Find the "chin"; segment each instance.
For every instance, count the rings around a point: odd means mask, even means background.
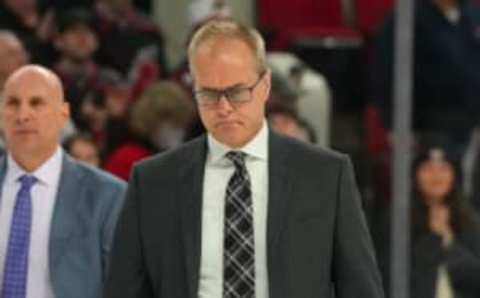
[[[244,139],[238,138],[223,138],[223,139],[221,142],[228,146],[232,148],[238,148],[243,146],[247,143]]]

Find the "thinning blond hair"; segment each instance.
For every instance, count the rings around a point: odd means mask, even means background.
[[[256,67],[257,74],[263,74],[268,68],[266,60],[266,53],[264,40],[260,34],[256,29],[244,25],[230,18],[215,18],[208,21],[196,30],[191,39],[188,48],[188,56],[190,68],[192,68],[193,59],[197,50],[202,44],[224,38],[234,39],[242,41],[250,48],[255,57]]]

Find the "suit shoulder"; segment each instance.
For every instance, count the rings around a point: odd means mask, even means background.
[[[74,161],[75,165],[77,169],[85,178],[88,184],[92,185],[96,189],[108,188],[112,190],[123,191],[126,189],[126,182],[123,181],[107,172],[76,161]]]
[[[282,141],[287,143],[287,145],[290,149],[291,153],[289,154],[298,159],[307,161],[308,162],[312,162],[316,161],[326,163],[340,164],[344,162],[349,159],[347,155],[343,153],[327,148],[320,146],[307,143],[299,141],[289,138],[282,137]]]
[[[134,167],[136,171],[145,172],[155,171],[161,168],[165,172],[169,172],[169,170],[173,170],[177,169],[179,165],[184,163],[195,154],[197,154],[205,145],[205,137],[201,136],[183,144],[179,148],[172,150],[167,151],[160,153],[136,163]]]

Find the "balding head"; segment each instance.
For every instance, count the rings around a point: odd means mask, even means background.
[[[34,170],[52,156],[58,147],[61,131],[68,120],[69,116],[68,104],[64,101],[63,90],[60,80],[53,72],[41,66],[35,65],[27,65],[14,72],[6,81],[3,96],[1,111],[2,120],[7,148],[19,165],[28,171]]]
[[[0,90],[3,89],[4,82],[12,73],[20,67],[24,65],[28,62],[28,55],[25,50],[20,40],[12,32],[4,30],[0,30],[0,57],[8,57],[8,59],[4,58],[0,60]]]
[[[5,43],[15,43],[19,44],[20,42],[19,40],[13,32],[6,30],[0,30],[0,45],[2,45]]]
[[[50,70],[42,66],[38,65],[28,65],[21,67],[13,73],[10,76],[5,83],[5,90],[9,86],[14,86],[19,85],[30,84],[35,81],[45,85],[45,87],[49,89],[50,95],[50,99],[61,102],[65,101],[64,100],[64,93],[63,86],[59,77],[54,73]]]

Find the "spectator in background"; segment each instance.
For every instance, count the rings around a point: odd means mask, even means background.
[[[295,111],[287,106],[279,104],[273,104],[268,107],[267,112],[267,118],[272,129],[277,132],[284,135],[306,142],[311,143],[315,143],[315,135],[313,130],[311,126],[303,119],[301,119]]]
[[[462,195],[461,172],[457,162],[443,149],[434,147],[419,154],[413,165],[414,188],[412,197],[411,230],[411,297],[418,298],[456,297],[471,298],[480,297],[480,289],[477,278],[480,274],[480,223],[470,206],[466,204]],[[378,254],[385,282],[389,282],[389,256],[390,247],[387,243],[389,238],[388,221],[383,224],[384,233],[382,237],[376,239],[379,244]]]
[[[85,107],[86,101],[93,102],[95,97],[99,100],[106,96],[107,89],[116,83],[121,80],[120,74],[111,69],[104,68],[94,62],[93,56],[98,47],[98,41],[95,30],[93,16],[87,10],[78,8],[73,8],[57,16],[57,21],[58,33],[55,39],[55,46],[59,50],[60,56],[59,60],[55,63],[54,68],[55,72],[60,76],[65,86],[66,97],[71,107],[72,118],[77,129],[84,131],[92,131],[90,120],[85,113]]]
[[[188,129],[194,119],[195,113],[194,107],[188,93],[183,90],[177,83],[170,81],[164,81],[155,83],[149,87],[133,106],[129,121],[130,138],[118,147],[111,155],[107,156],[105,164],[105,169],[123,179],[128,180],[132,166],[137,161],[158,152],[175,148],[183,143],[187,135]]]
[[[13,32],[5,30],[0,30],[0,91],[3,90],[3,87],[6,80],[15,70],[24,65],[29,61],[29,54],[25,50],[22,43]]]
[[[427,135],[429,139],[434,137],[445,144],[451,144],[444,149],[448,151],[457,159],[461,159],[468,144],[472,129],[478,124],[480,109],[479,93],[480,79],[480,8],[470,0],[420,0],[415,2],[415,26],[414,55],[413,126],[416,133],[422,138]],[[374,79],[375,97],[376,105],[382,110],[386,126],[390,127],[392,119],[392,82],[393,52],[394,21],[392,15],[387,21],[378,38],[375,58]]]
[[[64,143],[64,147],[67,152],[75,159],[86,163],[94,167],[100,167],[100,159],[99,150],[94,140],[90,135],[86,134],[74,134],[67,139]]]
[[[129,101],[130,97],[130,87],[126,82],[111,80],[105,87],[101,93],[95,91],[92,96],[86,97],[82,103],[81,110],[81,116],[85,119],[86,127],[79,132],[86,133],[91,135],[100,151],[102,156],[110,152],[121,144],[127,136],[126,132],[128,127],[127,116],[130,105]]]
[[[0,30],[0,99],[1,100],[4,85],[8,77],[16,70],[27,63],[29,59],[29,55],[25,50],[21,42],[13,32],[5,30]],[[3,155],[4,151],[3,130],[0,124],[0,155]]]
[[[445,297],[446,293],[452,293],[451,297],[460,297],[471,298],[480,296],[480,288],[478,284],[478,277],[480,273],[480,228],[479,223],[472,210],[465,203],[461,194],[461,173],[455,161],[448,156],[440,149],[432,149],[426,154],[420,156],[414,164],[415,175],[414,208],[412,228],[412,282],[411,289],[412,297]]]
[[[131,0],[97,0],[96,11],[98,22],[100,46],[97,56],[98,60],[104,65],[111,67],[119,71],[124,75],[128,75],[132,84],[139,83],[145,88],[144,80],[152,81],[165,76],[167,72],[164,51],[164,42],[162,34],[160,30],[154,22],[136,10]],[[141,94],[140,90],[135,94]]]
[[[188,13],[187,18],[190,31],[193,31],[206,21],[214,17],[231,17],[231,9],[229,5],[226,0],[192,0],[188,8]]]
[[[53,49],[50,44],[53,31],[54,15],[53,10],[47,9],[42,14],[39,9],[36,0],[4,0],[0,2],[0,28],[14,32],[22,42],[25,47],[30,54],[32,62],[46,65],[50,65],[53,61],[55,55]]]

